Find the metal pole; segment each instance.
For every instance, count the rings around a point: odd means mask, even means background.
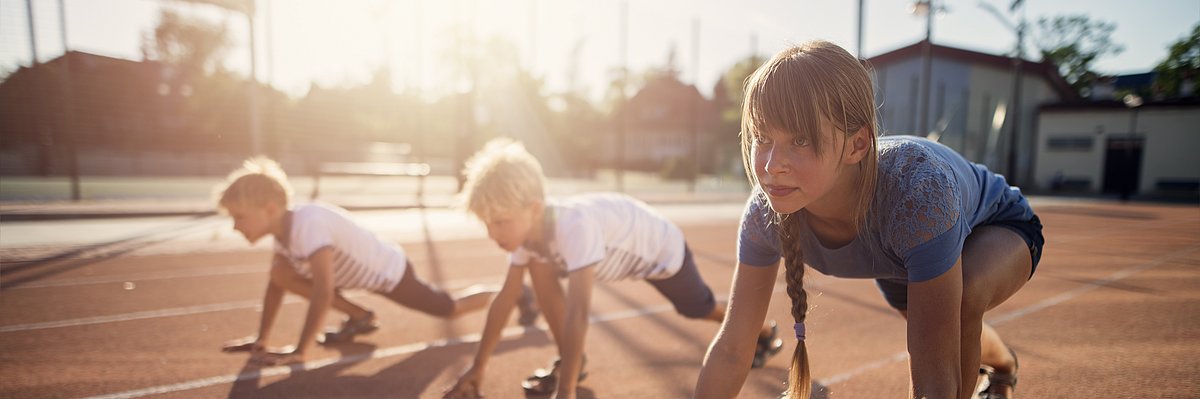
[[[274,42],[272,14],[273,14],[272,0],[262,0],[265,7],[264,15],[265,45],[266,57],[265,55],[266,68],[264,80],[267,88],[271,88],[273,92],[274,60],[273,42]],[[276,157],[282,156],[279,152],[284,147],[283,140],[278,131],[277,105],[275,101],[269,101],[266,116],[266,130],[263,144],[269,154]]]
[[[1023,37],[1024,27],[1024,21],[1018,27],[1018,48],[1013,60],[1014,70],[1014,83],[1011,115],[1013,123],[1010,132],[1008,151],[1008,169],[1007,182],[1011,185],[1017,185],[1018,180],[1017,150],[1020,133],[1022,125],[1021,114],[1022,79],[1023,77],[1023,58],[1021,54],[1021,45]]]
[[[697,182],[700,171],[699,134],[698,110],[699,104],[699,80],[700,22],[698,18],[693,18],[693,79],[694,85],[697,90],[697,96],[691,101],[690,118],[692,165],[688,188],[690,193],[695,193]]]
[[[251,155],[257,155],[262,154],[262,145],[261,124],[259,112],[259,91],[257,77],[256,44],[255,33],[256,25],[254,21],[255,17],[255,12],[251,11],[245,13],[247,19],[249,31],[250,63],[249,96],[249,126],[251,138]]]
[[[28,25],[31,56],[31,67],[37,66],[39,62],[38,60],[37,51],[35,27],[32,0],[26,0]]]
[[[858,5],[857,28],[857,51],[856,55],[861,59],[866,59],[863,52],[864,32],[864,12],[865,0],[859,0]]]
[[[81,200],[81,193],[78,163],[78,149],[77,142],[73,95],[72,72],[70,62],[66,21],[64,0],[58,0],[59,9],[60,29],[63,51],[63,73],[61,82],[63,86],[63,104],[65,111],[62,135],[66,142],[68,153],[68,171],[70,175],[72,200],[77,201]]]
[[[619,85],[620,96],[619,117],[617,121],[618,128],[616,178],[617,188],[617,192],[624,192],[625,146],[626,124],[628,111],[625,91],[628,78],[627,45],[628,38],[627,25],[628,1],[624,0],[621,4],[620,13],[620,26],[619,30],[620,38],[620,51],[621,69],[622,73]]]
[[[415,12],[416,18],[415,25],[416,29],[415,48],[415,69],[416,81],[415,88],[417,106],[416,123],[416,153],[417,163],[425,164],[424,123],[425,104],[423,98],[422,80],[423,68],[423,11],[422,0],[415,0]],[[425,189],[425,173],[418,177],[417,197],[418,207],[424,208],[423,196]],[[454,170],[453,174],[458,175],[460,171]]]
[[[923,46],[923,74],[921,88],[920,108],[921,112],[919,120],[919,135],[924,136],[929,133],[928,125],[929,109],[929,99],[931,83],[932,53],[932,41],[931,43],[933,16],[936,10],[932,0],[928,0],[927,14],[926,37]]]

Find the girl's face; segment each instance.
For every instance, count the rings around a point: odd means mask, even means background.
[[[842,141],[834,136],[830,123],[823,122],[821,126],[822,132],[815,133],[821,135],[823,148],[819,151],[809,139],[807,135],[775,130],[756,132],[752,139],[751,150],[754,172],[760,187],[765,194],[772,209],[779,214],[789,214],[804,208],[825,197],[834,186],[839,174],[839,157]]]

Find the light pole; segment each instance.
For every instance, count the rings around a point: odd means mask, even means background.
[[[932,55],[932,27],[934,14],[938,12],[943,12],[948,11],[946,7],[939,5],[933,4],[933,0],[918,0],[910,6],[910,12],[915,15],[924,15],[926,18],[926,30],[925,39],[922,44],[922,57],[923,61],[922,80],[920,91],[920,109],[919,128],[918,133],[923,136],[928,134],[929,99],[931,83]]]
[[[1135,94],[1127,94],[1123,99],[1125,106],[1131,110],[1129,134],[1128,142],[1123,146],[1125,154],[1124,158],[1126,162],[1134,162],[1135,157],[1133,151],[1137,141],[1137,126],[1138,108],[1143,105],[1143,99],[1139,96]],[[1122,201],[1127,201],[1136,190],[1137,175],[1133,175],[1131,179],[1126,179],[1120,183],[1119,191]],[[1135,168],[1136,173],[1140,173],[1140,168]]]
[[[1021,104],[1023,69],[1023,43],[1026,26],[1025,19],[1023,15],[1015,26],[998,10],[990,4],[980,1],[978,5],[997,18],[1002,25],[1014,32],[1017,36],[1014,53],[1012,59],[1014,80],[1012,104],[1011,110],[1012,120],[1007,151],[1007,167],[1006,180],[1011,185],[1017,185],[1017,151],[1018,141],[1021,124]],[[1017,7],[1022,7],[1022,15],[1024,12],[1023,1],[1017,0],[1009,10],[1014,12]]]

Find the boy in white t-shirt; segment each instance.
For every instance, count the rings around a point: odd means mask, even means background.
[[[465,169],[466,181],[460,199],[464,207],[486,224],[489,237],[510,254],[510,266],[504,283],[491,305],[473,364],[444,395],[453,398],[479,396],[485,368],[507,318],[517,300],[526,269],[532,278],[535,296],[558,346],[560,358],[549,370],[539,370],[523,384],[527,392],[535,394],[557,393],[558,398],[574,398],[577,382],[585,376],[583,352],[592,288],[596,281],[646,280],[668,299],[684,317],[722,322],[726,308],[717,302],[711,290],[702,280],[680,229],[641,201],[619,194],[594,194],[574,196],[561,201],[547,200],[544,189],[544,177],[540,164],[522,145],[507,139],[496,139],[468,161]],[[776,338],[775,324],[772,320],[762,329],[754,366],[759,367],[782,347],[782,340]],[[568,281],[565,293],[558,280],[565,277]]]
[[[380,294],[401,305],[438,317],[453,318],[485,307],[497,291],[476,286],[467,289],[467,293],[456,298],[418,278],[403,249],[384,240],[357,224],[344,209],[324,204],[305,204],[290,208],[291,189],[286,176],[277,163],[267,158],[255,158],[246,161],[243,167],[230,174],[226,184],[219,191],[219,207],[233,218],[234,226],[252,244],[270,233],[275,239],[274,256],[264,300],[258,335],[227,342],[224,351],[251,351],[254,357],[269,365],[303,362],[327,311],[333,308],[349,316],[339,331],[324,334],[326,342],[350,341],[356,335],[372,332],[378,328],[374,313],[346,300],[341,293],[341,289],[364,289]],[[286,291],[309,298],[310,303],[298,344],[293,347],[269,349],[265,346]],[[531,321],[532,308],[522,306],[522,320]]]

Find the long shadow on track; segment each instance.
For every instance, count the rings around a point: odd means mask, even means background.
[[[254,373],[259,367],[248,364],[239,374],[248,376],[234,383],[228,398],[304,398],[349,397],[421,397],[440,396],[446,386],[431,387],[430,383],[438,379],[440,375],[448,372],[456,375],[462,371],[456,368],[461,359],[473,357],[477,344],[433,347],[419,351],[371,375],[355,375],[348,368],[362,362],[341,362],[316,369],[292,371],[287,378],[260,387],[260,378]],[[528,334],[514,340],[501,341],[495,350],[496,354],[531,346],[535,347],[549,345],[548,336],[541,334]],[[355,343],[338,345],[344,358],[375,350],[373,345]],[[492,384],[510,383],[515,385],[518,381],[488,381]],[[579,397],[593,397],[590,393],[581,392]],[[503,367],[497,363],[492,367]]]
[[[40,258],[26,261],[6,262],[2,270],[4,277],[0,284],[0,291],[10,289],[26,283],[107,260],[116,258],[133,251],[164,242],[184,235],[198,228],[207,226],[203,221],[213,215],[201,215],[187,219],[181,227],[174,225],[149,229],[121,239],[83,246]]]

